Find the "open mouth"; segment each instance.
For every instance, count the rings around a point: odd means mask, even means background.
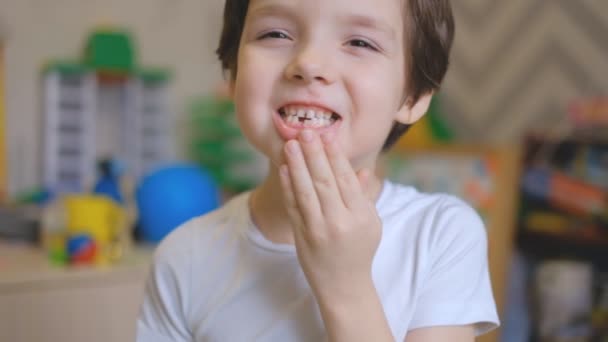
[[[298,105],[287,105],[279,109],[278,112],[280,116],[287,125],[296,128],[320,128],[329,127],[342,118],[338,114],[322,108]]]

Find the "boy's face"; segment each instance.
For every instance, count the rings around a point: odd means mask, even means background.
[[[232,86],[239,122],[244,133],[251,143],[277,164],[283,163],[282,148],[286,141],[297,137],[299,131],[308,128],[334,135],[355,169],[365,166],[372,166],[395,120],[409,124],[418,118],[404,102],[405,76],[402,0],[251,0],[239,48],[237,76]]]

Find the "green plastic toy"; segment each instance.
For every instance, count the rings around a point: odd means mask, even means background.
[[[221,188],[229,192],[237,193],[251,189],[261,181],[267,167],[267,163],[263,156],[252,147],[243,136],[236,121],[234,103],[229,99],[209,96],[195,99],[190,107],[192,136],[189,149],[191,159],[211,172]]]

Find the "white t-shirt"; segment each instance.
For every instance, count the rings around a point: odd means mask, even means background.
[[[157,248],[138,322],[138,341],[324,341],[326,337],[320,313],[309,286],[298,262],[294,246],[274,243],[266,239],[252,223],[247,203],[249,192],[232,199],[220,209],[189,221],[169,234]],[[383,224],[382,238],[373,262],[373,279],[394,337],[398,341],[403,341],[408,330],[424,327],[474,324],[478,335],[496,327],[498,320],[488,274],[486,231],[477,213],[463,202],[451,195],[418,193],[415,189],[385,181],[376,206]]]

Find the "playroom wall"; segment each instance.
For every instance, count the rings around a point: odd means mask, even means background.
[[[221,78],[220,69],[213,52],[220,32],[222,0],[58,0],[0,0],[0,30],[5,38],[6,70],[6,95],[9,193],[25,190],[39,184],[41,168],[41,127],[43,123],[40,108],[41,90],[39,83],[39,71],[47,58],[78,58],[88,32],[97,25],[112,25],[125,26],[132,30],[141,65],[168,66],[174,73],[174,82],[172,88],[176,122],[178,123],[188,98],[211,91]]]
[[[495,143],[518,143],[521,137],[532,129],[554,131],[564,126],[568,105],[578,99],[592,97],[605,97],[608,92],[608,38],[608,1],[598,0],[511,0],[505,1],[481,0],[452,0],[456,23],[456,36],[452,52],[450,69],[443,88],[443,103],[447,119],[460,138],[469,141]]]

